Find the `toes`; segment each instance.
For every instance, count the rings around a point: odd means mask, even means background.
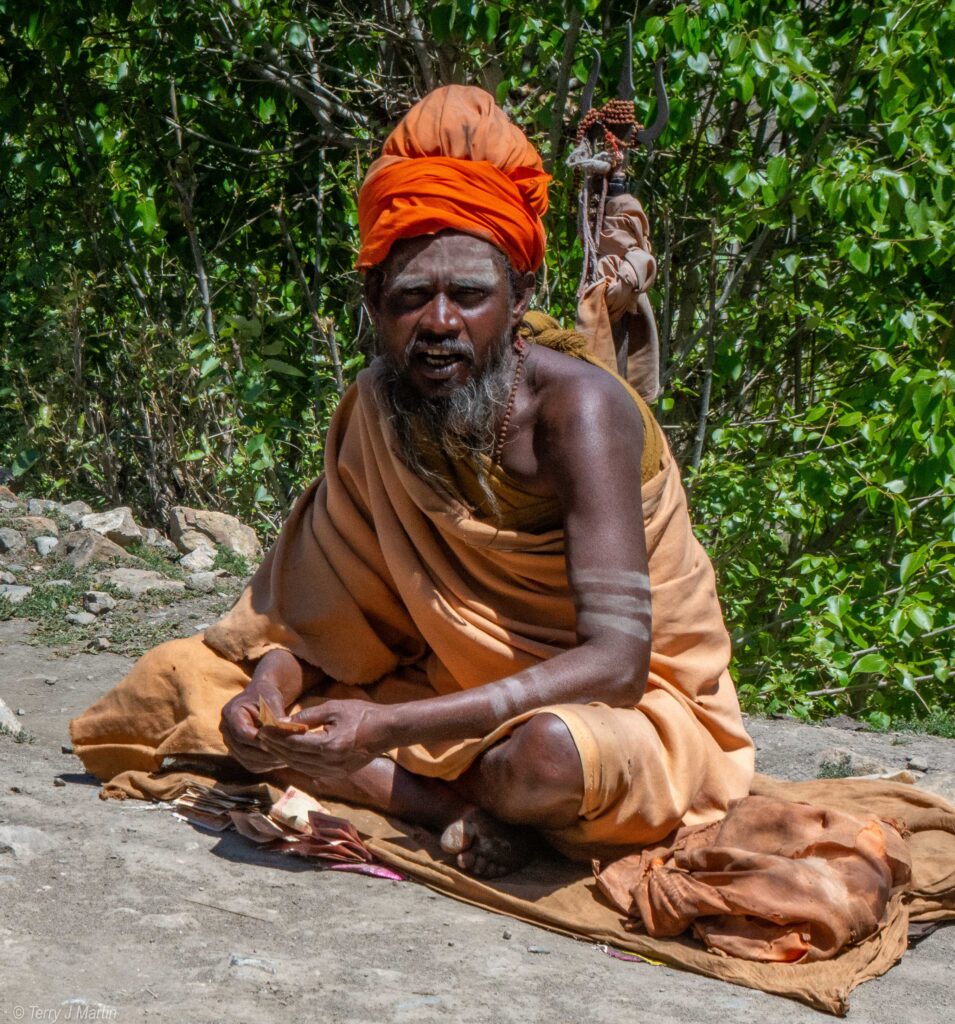
[[[467,822],[462,819],[458,819],[450,824],[443,833],[440,840],[441,847],[444,852],[462,854],[471,844],[473,840],[473,831]]]

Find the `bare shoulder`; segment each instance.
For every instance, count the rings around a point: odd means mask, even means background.
[[[590,435],[597,435],[605,446],[613,435],[622,434],[632,444],[643,437],[643,423],[638,409],[626,387],[613,375],[601,368],[585,361],[541,346],[533,346],[533,363],[529,359],[528,372],[529,382],[538,396],[538,421],[545,434],[557,434],[564,438],[575,434],[582,442]]]

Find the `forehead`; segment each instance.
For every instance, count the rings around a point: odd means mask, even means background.
[[[386,288],[405,288],[423,281],[434,283],[468,281],[482,284],[490,289],[506,284],[506,274],[503,255],[490,243],[470,235],[454,232],[448,232],[433,236],[426,236],[397,243],[388,258],[385,269]]]

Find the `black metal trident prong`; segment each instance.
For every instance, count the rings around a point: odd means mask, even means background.
[[[653,124],[636,132],[635,141],[645,147],[648,156],[653,154],[654,145],[668,122],[670,110],[665,86],[664,71],[666,60],[665,56],[656,60],[654,72],[657,109]],[[633,23],[628,23],[623,59],[616,97],[632,103],[635,93],[633,78]],[[598,49],[593,49],[591,69],[581,97],[579,118],[583,119],[593,106],[593,100],[601,68],[601,57]],[[619,133],[624,141],[629,141],[629,127],[625,132]]]

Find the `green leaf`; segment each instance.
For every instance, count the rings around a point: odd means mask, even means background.
[[[273,358],[269,358],[264,361],[264,366],[277,372],[289,376],[302,378],[307,377],[305,373],[285,361]]]
[[[860,674],[879,673],[883,673],[888,666],[886,659],[876,651],[865,655],[856,662],[849,674],[853,676]]]
[[[922,568],[928,556],[928,547],[924,545],[914,552],[906,554],[901,560],[899,574],[901,584],[904,585]]]
[[[709,56],[705,53],[701,52],[689,57],[687,61],[688,66],[698,74],[703,75],[708,74],[710,67],[710,61]]]
[[[816,110],[817,104],[817,97],[815,92],[812,88],[801,82],[794,82],[789,98],[790,106],[804,120],[808,120]]]
[[[13,476],[18,478],[24,475],[37,463],[40,458],[40,452],[36,449],[30,448],[18,452],[15,457],[10,467]]]
[[[915,605],[910,610],[910,617],[912,622],[922,630],[928,632],[933,628],[934,620],[930,610],[920,605]]]

